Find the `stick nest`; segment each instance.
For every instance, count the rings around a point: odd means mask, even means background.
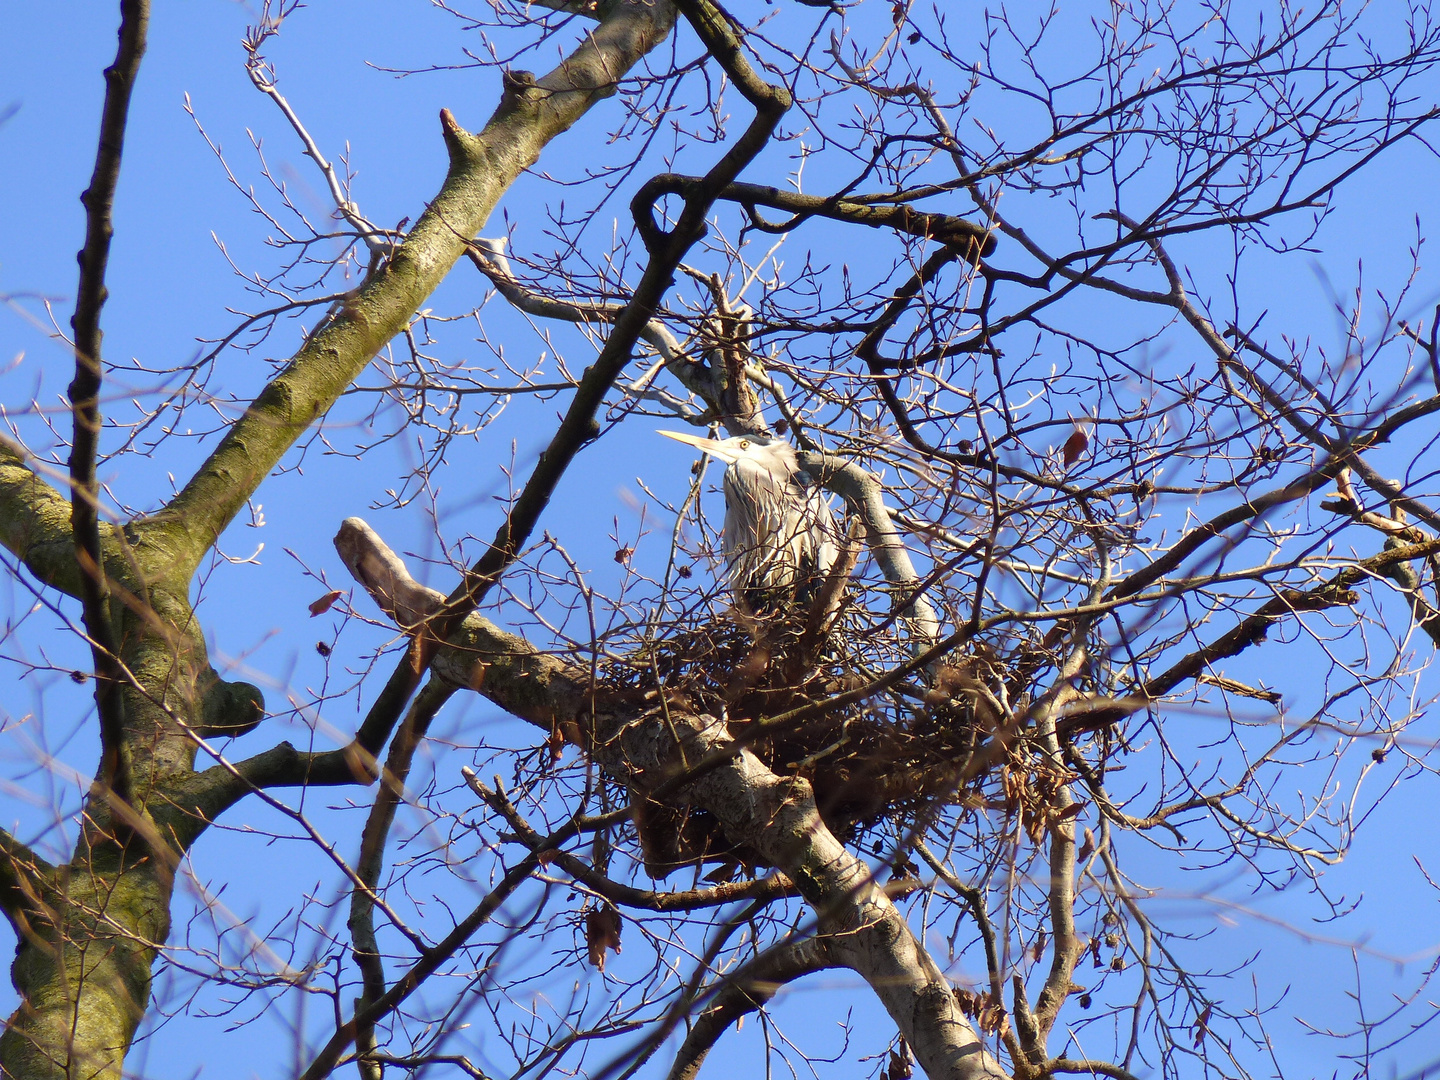
[[[680,630],[603,672],[606,688],[619,693],[680,695],[693,710],[726,719],[730,732],[777,774],[803,777],[812,785],[818,809],[828,828],[844,841],[855,840],[888,819],[907,816],[938,799],[951,801],[972,772],[973,754],[1000,722],[991,690],[1002,674],[996,665],[973,659],[932,672],[927,687],[909,687],[823,710],[790,729],[754,736],[755,722],[829,699],[868,682],[858,648],[864,639],[833,633],[817,647],[802,649],[802,634],[780,621],[744,627],[726,619]],[[708,814],[680,805],[662,805],[637,794],[635,820],[648,869],[658,878],[681,866],[714,860],[754,864],[750,854],[731,847]]]

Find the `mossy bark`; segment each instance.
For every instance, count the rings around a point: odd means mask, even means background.
[[[675,17],[667,0],[630,0],[609,5],[600,23],[561,65],[537,82],[508,81],[500,105],[478,135],[464,131],[446,111],[440,117],[451,165],[441,190],[394,253],[308,341],[246,411],[164,513],[147,520],[142,528],[163,532],[178,561],[193,570],[236,513],[307,427],[321,417],[382,347],[403,328],[448,273],[486,222],[501,196],[550,141],[567,130],[597,102],[614,94],[618,79],[668,34]]]
[[[98,837],[95,848],[83,841],[72,863],[56,872],[37,898],[40,902],[25,922],[11,973],[22,1000],[0,1039],[0,1066],[5,1076],[33,1080],[121,1077],[125,1054],[148,1004],[153,959],[168,934],[173,875],[156,859],[134,860],[110,841]]]
[[[200,737],[249,731],[264,714],[258,689],[220,681],[208,662],[202,633],[189,603],[189,579],[234,515],[304,431],[324,413],[438,286],[511,184],[548,143],[616,89],[616,80],[669,34],[675,18],[668,0],[618,0],[603,6],[598,24],[560,66],[538,81],[509,81],[500,105],[480,134],[467,133],[445,112],[441,122],[451,164],[444,185],[404,241],[339,311],[325,321],[243,414],[176,498],[159,512],[121,528],[102,523],[99,537],[110,593],[109,620],[123,668],[121,757],[130,798],[124,804],[99,780],[86,798],[79,841],[68,865],[48,868],[11,838],[0,834],[0,903],[20,939],[11,975],[22,1000],[0,1039],[0,1075],[18,1078],[120,1078],[126,1052],[149,1003],[152,964],[169,931],[175,868],[213,817],[250,789],[226,767],[194,771]],[[0,542],[46,585],[74,598],[84,592],[71,531],[71,503],[30,467],[24,449],[0,437]]]
[[[130,803],[122,805],[99,778],[89,791],[81,821],[81,832],[70,862],[61,867],[17,875],[14,861],[24,856],[11,851],[11,873],[25,880],[8,912],[19,939],[11,978],[22,1000],[0,1040],[0,1067],[6,1076],[29,1078],[120,1077],[126,1051],[148,1004],[152,962],[168,935],[175,869],[183,852],[208,823],[180,811],[168,793],[192,775],[198,744],[192,731],[201,725],[208,703],[239,698],[254,707],[254,687],[219,683],[208,663],[203,639],[187,600],[168,582],[147,583],[133,574],[116,574],[118,600],[113,615],[122,663],[135,683],[122,687],[124,738],[120,751],[132,779]],[[106,560],[121,569],[130,561],[116,557]]]

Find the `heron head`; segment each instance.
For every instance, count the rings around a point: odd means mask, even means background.
[[[747,435],[733,437],[722,440],[716,440],[678,432],[659,430],[659,434],[693,447],[729,465],[743,460],[762,458],[779,440],[763,436]]]

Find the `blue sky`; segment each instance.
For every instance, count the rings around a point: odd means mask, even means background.
[[[323,185],[289,129],[246,80],[239,38],[255,10],[229,0],[155,3],[149,50],[136,92],[120,190],[105,320],[106,352],[162,367],[189,361],[236,321],[227,310],[251,303],[229,262],[246,270],[274,265],[267,226],[248,209],[195,125],[221,146],[243,184],[261,183],[249,132],[260,140],[270,169],[316,219],[328,213]],[[1344,995],[1359,971],[1369,1008],[1411,984],[1440,947],[1440,898],[1419,869],[1440,873],[1435,777],[1422,775],[1387,798],[1346,861],[1326,875],[1329,892],[1359,906],[1335,923],[1301,890],[1255,897],[1253,877],[1227,869],[1179,874],[1167,860],[1136,855],[1148,883],[1168,890],[1168,917],[1204,936],[1194,956],[1263,957],[1236,979],[1276,1009],[1267,1022],[1278,1055],[1296,1076],[1343,1074],[1332,1042],[1305,1031],[1296,1014],[1341,1028],[1351,1018]],[[47,335],[42,297],[52,299],[58,321],[67,320],[84,223],[78,200],[92,165],[104,66],[114,52],[114,13],[109,5],[58,0],[12,8],[0,53],[0,135],[0,289],[16,301],[0,314],[3,403],[13,412],[33,400],[52,413],[69,378],[69,356]],[[331,692],[389,636],[383,628],[349,624],[328,668],[314,650],[343,625],[338,614],[311,620],[305,608],[324,588],[310,573],[350,585],[329,541],[343,517],[362,514],[397,548],[443,563],[438,538],[422,512],[370,510],[411,448],[390,445],[379,465],[313,449],[259,492],[257,516],[227,532],[221,547],[232,558],[208,575],[199,609],[216,658],[265,688],[271,703]],[[296,15],[269,49],[285,92],[332,159],[348,149],[356,200],[372,220],[386,225],[417,216],[446,167],[436,115],[446,106],[470,129],[481,125],[499,92],[494,69],[437,71],[400,79],[385,70],[462,62],[456,21],[426,4],[316,1]],[[1327,224],[1325,265],[1240,283],[1308,315],[1316,339],[1335,338],[1328,290],[1346,293],[1361,274],[1379,283],[1401,279],[1409,237],[1436,219],[1437,164],[1433,156],[1414,147],[1345,190],[1348,207]],[[82,777],[94,770],[92,720],[64,671],[87,662],[44,611],[24,622],[23,649],[50,672],[5,679],[0,699],[11,742],[0,746],[5,774],[37,799],[6,789],[1,816],[43,843],[54,817],[74,811],[80,788],[62,772],[33,769],[37,729],[47,751]],[[293,942],[301,961],[308,931],[292,922],[292,906],[308,891],[327,903],[342,892],[334,873],[305,841],[267,839],[266,830],[293,834],[295,825],[252,803],[233,813],[197,847],[191,865],[240,921]],[[683,494],[689,464],[640,425],[581,458],[556,495],[546,524],[602,582],[617,579],[612,528],[625,540],[664,522],[639,520],[638,477],[668,498]],[[235,1032],[216,995],[200,995],[189,1014],[159,1025],[131,1060],[135,1071],[165,1080],[285,1075],[295,1064],[292,1003]],[[491,535],[511,456],[521,478],[546,438],[556,404],[520,403],[453,457],[436,500],[445,543]],[[835,1027],[853,1009],[854,1038],[824,1077],[873,1077],[890,1026],[856,979],[834,973],[788,991],[775,1011],[783,1030],[822,1053],[841,1050]],[[449,707],[436,732],[464,749],[432,748],[435,784],[452,789],[475,741],[529,748],[535,735],[474,703]],[[195,463],[200,444],[173,440],[154,461],[131,457],[105,479],[119,504],[146,511]],[[243,399],[300,340],[293,323],[252,353],[223,356],[223,387]],[[247,746],[349,734],[374,690],[326,703],[315,735],[303,724],[264,727]],[[303,807],[343,851],[353,851],[363,811],[347,807],[348,792],[308,793]],[[484,333],[523,363],[546,345],[496,299],[483,310]],[[708,1067],[717,1075],[759,1068],[763,1033],[753,1018]],[[583,121],[540,164],[563,172],[606,153]],[[1395,1077],[1440,1056],[1440,1023],[1383,1059]],[[474,305],[486,286],[462,264],[431,302],[438,312]],[[540,185],[526,181],[502,203],[522,243],[540,241],[525,214]],[[333,420],[337,445],[360,434],[364,406],[343,405]],[[119,388],[107,411],[126,416],[126,400],[150,390],[140,381]],[[10,584],[11,618],[30,610],[34,597]],[[431,583],[447,592],[454,580],[443,565],[430,569]],[[206,931],[187,922],[182,900],[175,938]],[[20,423],[38,446],[46,441],[33,415]],[[1265,673],[1277,650],[1257,653],[1255,671]],[[302,1021],[312,1034],[326,1027],[324,1012]],[[1435,302],[1434,286],[1414,303],[1418,312]],[[1434,739],[1429,717],[1412,730]],[[578,969],[554,984],[594,977]]]

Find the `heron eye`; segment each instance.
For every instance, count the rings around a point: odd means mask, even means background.
[[[742,439],[739,445],[741,450],[748,450],[750,447],[750,441]]]

